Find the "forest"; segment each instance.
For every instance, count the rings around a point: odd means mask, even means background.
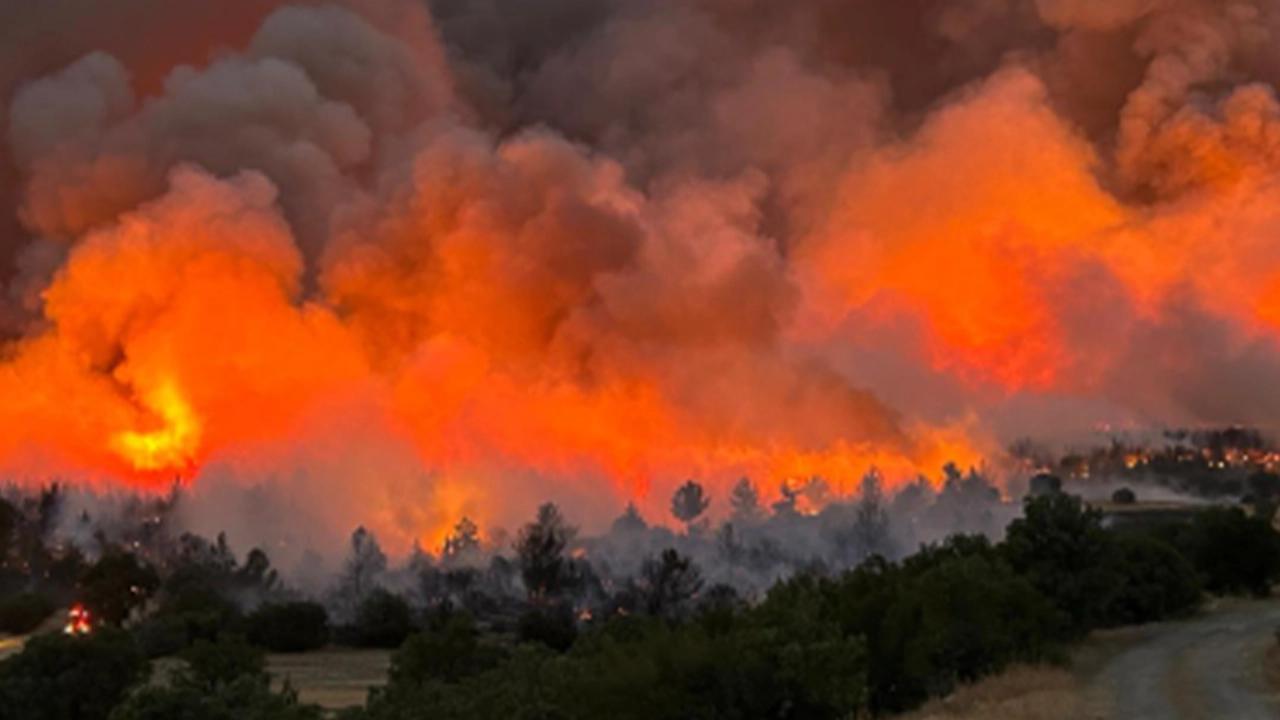
[[[394,648],[387,684],[370,692],[365,706],[342,711],[343,720],[514,718],[845,718],[890,716],[1017,663],[1059,663],[1090,630],[1188,616],[1211,594],[1266,595],[1280,574],[1280,537],[1257,506],[1205,505],[1190,521],[1111,526],[1100,512],[1052,483],[1011,507],[981,473],[947,467],[938,490],[923,481],[888,497],[873,471],[853,498],[814,502],[820,481],[792,486],[767,508],[746,479],[734,488],[725,518],[714,525],[706,515],[712,499],[692,480],[670,498],[674,529],[648,522],[629,505],[605,534],[586,538],[553,503],[544,504],[513,537],[482,540],[479,527],[463,518],[436,554],[420,550],[393,564],[370,531],[354,531],[342,570],[321,590],[301,590],[283,579],[260,548],[238,557],[223,535],[209,540],[168,527],[166,509],[174,498],[137,502],[128,532],[98,530],[78,544],[57,540],[62,492],[56,488],[0,504],[3,569],[0,630],[21,635],[43,625],[56,609],[81,604],[92,619],[91,631],[38,633],[0,666],[0,714],[34,720],[286,719],[323,717],[321,708],[303,703],[288,683],[271,685],[264,653],[301,653],[327,646]],[[160,658],[178,658],[161,674]]]

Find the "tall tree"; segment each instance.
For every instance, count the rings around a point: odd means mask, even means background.
[[[622,534],[637,533],[642,532],[648,529],[648,525],[633,502],[629,502],[624,511],[619,517],[615,519],[612,525],[612,532]]]
[[[546,503],[539,507],[535,520],[522,528],[514,545],[525,587],[530,599],[534,601],[544,601],[556,598],[576,585],[577,569],[572,561],[565,553],[569,544],[576,535],[576,529],[568,525],[555,504]]]
[[[158,588],[159,580],[154,570],[134,555],[117,550],[111,550],[86,571],[79,582],[81,598],[89,609],[100,619],[117,626],[125,621],[135,609],[140,608]]]
[[[346,561],[343,573],[339,581],[334,599],[342,615],[347,619],[351,618],[362,601],[379,586],[379,580],[387,569],[387,558],[374,535],[362,526],[353,531],[350,541],[350,553]]]
[[[691,479],[679,487],[672,496],[671,507],[672,515],[685,524],[688,532],[693,532],[696,522],[709,506],[710,500],[701,484]]]
[[[891,552],[890,519],[883,491],[883,481],[880,472],[873,466],[862,479],[860,495],[855,507],[852,532],[852,536],[858,560],[874,555],[888,556]]]
[[[469,517],[463,517],[455,526],[453,530],[444,540],[442,551],[442,558],[447,566],[454,566],[465,564],[474,564],[479,558],[480,544],[478,527]]]
[[[679,615],[701,588],[703,583],[700,571],[689,557],[683,556],[674,549],[668,548],[657,558],[650,557],[643,562],[641,573],[644,585],[644,596],[646,609],[652,616],[672,618]]]
[[[762,520],[764,515],[760,502],[758,490],[748,477],[743,476],[734,486],[730,496],[731,516],[734,522],[748,525]]]

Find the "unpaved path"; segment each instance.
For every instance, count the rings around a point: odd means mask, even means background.
[[[1100,716],[1126,720],[1257,720],[1280,718],[1280,704],[1267,681],[1264,660],[1269,648],[1276,642],[1275,629],[1280,626],[1280,601],[1235,602],[1186,621],[1152,625],[1135,630],[1133,639],[1092,673],[1089,690]]]

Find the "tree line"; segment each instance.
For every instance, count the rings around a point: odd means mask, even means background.
[[[672,512],[686,527],[681,535],[652,529],[629,507],[608,534],[626,538],[651,533],[674,542],[657,552],[645,553],[631,574],[593,565],[577,532],[555,505],[545,504],[511,541],[511,551],[481,560],[482,544],[473,523],[460,522],[437,559],[421,555],[393,569],[369,532],[353,533],[347,565],[325,598],[306,598],[283,585],[260,550],[237,559],[224,541],[183,536],[161,562],[117,545],[83,567],[73,590],[105,624],[84,638],[55,634],[34,637],[24,651],[0,664],[0,717],[104,720],[320,717],[289,688],[271,690],[262,652],[299,652],[332,643],[396,648],[386,687],[372,691],[365,706],[345,712],[345,720],[433,718],[844,718],[892,715],[1017,662],[1052,662],[1092,629],[1159,620],[1194,612],[1206,593],[1266,594],[1280,573],[1280,539],[1267,521],[1234,508],[1209,508],[1187,523],[1113,529],[1078,499],[1057,492],[1028,500],[998,542],[983,534],[959,533],[897,556],[872,549],[891,550],[887,501],[872,482],[845,512],[845,543],[862,543],[866,552],[845,568],[816,562],[779,579],[756,596],[719,581],[686,549],[712,547],[719,557],[750,563],[751,541],[725,542],[726,526],[746,538],[769,522],[819,522],[788,517],[786,507],[766,512],[740,484],[732,520],[713,531],[703,519],[709,499],[697,483],[685,484],[672,499]],[[184,660],[165,682],[149,682],[151,659],[172,655]]]

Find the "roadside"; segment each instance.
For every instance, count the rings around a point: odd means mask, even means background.
[[[1016,667],[933,702],[904,717],[908,720],[1156,720],[1247,720],[1280,717],[1280,644],[1275,633],[1280,624],[1280,600],[1230,600],[1213,601],[1202,613],[1186,620],[1096,632],[1073,653],[1070,668],[1043,667]]]
[[[1274,685],[1270,682],[1267,659],[1276,647],[1275,629],[1280,625],[1280,602],[1273,600],[1223,600],[1193,619],[1135,628],[1135,641],[1104,664],[1089,680],[1089,696],[1105,706],[1109,717],[1137,720],[1207,720],[1221,718],[1246,720],[1280,717]]]
[[[922,708],[904,716],[904,720],[1083,720],[1106,717],[1091,706],[1082,680],[1072,670],[1045,666],[1017,666],[1000,674],[959,690],[948,697],[932,701]]]

